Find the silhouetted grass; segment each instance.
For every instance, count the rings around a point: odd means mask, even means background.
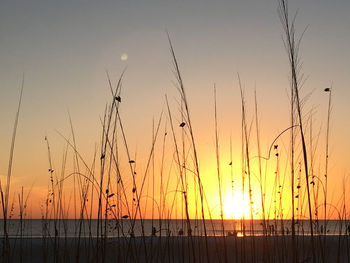
[[[108,72],[107,77],[110,98],[101,117],[101,137],[94,150],[92,161],[88,163],[79,151],[72,119],[69,113],[70,136],[61,136],[65,142],[60,169],[55,163],[48,137],[45,137],[48,159],[48,186],[46,200],[42,207],[42,232],[39,256],[35,256],[35,260],[46,262],[158,262],[297,262],[305,261],[326,262],[333,259],[339,262],[350,258],[349,239],[350,230],[347,214],[345,181],[343,185],[343,196],[339,202],[333,204],[327,201],[330,121],[332,88],[327,88],[324,92],[329,92],[327,116],[325,172],[324,178],[315,171],[318,137],[314,140],[312,111],[308,120],[302,108],[304,101],[300,94],[303,79],[301,74],[299,51],[300,40],[295,31],[295,17],[290,19],[287,0],[279,0],[279,13],[285,36],[285,46],[289,61],[291,81],[290,94],[290,125],[277,135],[268,149],[267,156],[263,154],[260,130],[258,99],[255,91],[253,117],[249,116],[244,86],[238,74],[238,81],[241,103],[241,163],[235,161],[232,155],[232,138],[230,138],[230,179],[233,201],[235,197],[235,179],[241,179],[243,201],[248,193],[250,218],[242,216],[230,230],[224,216],[225,200],[223,196],[225,185],[222,159],[228,160],[219,149],[224,144],[219,137],[217,92],[214,85],[214,123],[216,172],[220,213],[218,222],[214,219],[204,182],[203,173],[200,169],[198,146],[191,117],[189,100],[173,45],[168,34],[170,51],[179,98],[177,113],[173,111],[165,95],[166,115],[161,110],[157,121],[153,120],[151,141],[145,159],[138,156],[138,152],[133,153],[120,109],[125,101],[121,94],[124,71],[114,86]],[[7,181],[4,189],[0,183],[1,203],[3,215],[3,231],[2,262],[13,262],[14,257],[23,263],[26,259],[27,240],[25,236],[25,218],[30,192],[25,196],[23,186],[18,194],[19,228],[19,250],[11,242],[8,231],[15,204],[10,202],[11,178],[15,141],[23,90],[23,82],[12,136]],[[328,220],[335,217],[339,219],[338,234],[332,237],[326,237]],[[254,206],[261,210],[261,228],[256,226]],[[320,223],[318,210],[322,206],[324,210],[323,227]],[[288,146],[283,145],[282,136],[290,132]],[[283,210],[291,205],[291,224],[286,220],[288,211]],[[261,199],[253,198],[254,185],[257,181],[259,186],[254,194]],[[234,174],[233,166],[241,168],[241,174]],[[73,214],[75,218],[71,227],[68,218]],[[320,184],[323,191],[323,203],[320,196]],[[274,186],[267,189],[269,179]],[[255,127],[256,140],[251,134]],[[74,236],[70,237],[69,232],[72,227]],[[306,218],[308,226],[303,225]],[[13,251],[19,251],[18,257]],[[330,214],[331,209],[336,215]]]

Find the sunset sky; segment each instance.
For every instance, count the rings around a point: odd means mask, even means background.
[[[40,217],[39,203],[46,194],[49,180],[47,150],[44,138],[48,136],[52,149],[55,169],[59,169],[65,144],[58,132],[70,137],[69,112],[75,129],[78,149],[87,160],[91,160],[96,146],[100,141],[101,121],[106,104],[110,102],[110,94],[106,74],[107,70],[115,84],[122,71],[126,68],[121,95],[122,101],[120,108],[132,155],[137,155],[141,162],[146,162],[152,138],[152,120],[157,120],[162,110],[166,110],[164,95],[167,94],[174,113],[178,117],[178,93],[173,84],[175,80],[167,35],[169,33],[177,56],[187,92],[203,176],[208,198],[213,200],[212,207],[217,201],[213,89],[214,83],[217,89],[218,119],[222,169],[228,174],[230,136],[233,140],[235,172],[239,172],[241,145],[241,107],[237,73],[239,73],[245,90],[249,122],[254,118],[254,89],[256,89],[259,107],[262,152],[266,153],[274,137],[289,126],[289,73],[288,62],[282,39],[283,33],[277,10],[277,0],[221,0],[215,1],[203,0],[119,0],[111,1],[73,0],[55,1],[51,0],[13,1],[3,0],[0,4],[0,181],[5,185],[11,139],[22,79],[24,73],[24,90],[15,150],[11,193],[17,193],[22,185],[28,191],[31,187],[33,217]],[[328,96],[324,88],[333,87],[330,142],[329,187],[330,201],[337,205],[340,197],[338,188],[344,178],[350,175],[349,163],[350,157],[350,73],[350,0],[289,0],[291,13],[299,9],[296,24],[298,34],[308,27],[302,42],[300,52],[306,81],[301,94],[307,98],[303,106],[305,120],[313,113],[313,126],[315,137],[320,134],[316,153],[318,161],[316,170],[323,176],[325,136]],[[229,175],[224,175],[225,194],[231,190]],[[271,163],[270,168],[272,172],[276,163]],[[288,136],[283,139],[287,148]],[[253,156],[257,148],[252,145]],[[238,185],[236,195],[241,192]],[[251,136],[255,139],[254,128]]]

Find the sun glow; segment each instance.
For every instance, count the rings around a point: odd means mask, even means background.
[[[230,192],[225,195],[223,202],[224,202],[223,206],[224,210],[224,218],[229,219],[239,219],[243,217],[247,218],[245,219],[250,218],[250,214],[249,197],[245,195],[243,196],[241,191],[237,190],[234,193],[234,195]]]

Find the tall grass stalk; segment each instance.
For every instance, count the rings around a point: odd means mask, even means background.
[[[241,97],[242,116],[243,134],[243,139],[244,149],[243,153],[245,157],[245,166],[246,168],[244,172],[248,175],[248,193],[249,197],[250,217],[250,233],[253,238],[251,238],[251,258],[252,262],[255,262],[255,249],[254,228],[253,209],[252,188],[251,171],[250,162],[249,143],[250,131],[248,131],[246,115],[246,107],[244,94],[241,82],[239,75],[238,74],[239,85]]]
[[[24,86],[24,75],[22,78],[21,88],[18,105],[13,129],[12,136],[10,151],[6,183],[5,187],[5,191],[3,191],[2,186],[0,180],[0,187],[1,201],[3,216],[3,222],[4,244],[4,248],[2,252],[2,255],[4,262],[10,262],[10,246],[8,236],[7,222],[9,214],[8,213],[8,208],[10,193],[11,179],[12,173],[12,169],[14,153],[16,137],[20,111],[22,102],[22,98]]]
[[[300,36],[299,40],[295,39],[295,28],[294,24],[295,20],[295,16],[291,21],[289,17],[288,5],[287,0],[279,0],[279,12],[280,18],[285,34],[285,45],[287,52],[291,71],[292,85],[292,89],[294,90],[296,107],[297,111],[299,128],[302,145],[303,153],[304,168],[306,181],[306,187],[308,202],[310,229],[311,239],[312,261],[315,263],[316,259],[315,247],[313,233],[312,208],[310,195],[309,184],[309,174],[308,159],[305,138],[304,134],[301,107],[301,99],[299,94],[300,88],[300,79],[298,76],[298,72],[300,71],[299,54],[299,47],[303,34]]]
[[[244,132],[244,125],[243,108],[244,103],[243,105],[242,91],[241,93],[241,97],[242,103],[241,108],[242,106],[241,115],[242,115],[241,120],[241,171],[242,191],[242,201],[244,202],[245,198],[245,194],[244,196],[245,190],[246,165],[245,148],[245,144],[244,137],[245,139]],[[246,249],[246,243],[245,239],[242,239],[241,246],[241,254],[242,262],[246,262],[246,255],[244,252]],[[245,228],[245,215],[246,214],[242,213],[240,223],[241,221],[241,229],[243,237],[246,235]],[[238,74],[239,86],[241,90],[241,84],[239,75]]]
[[[55,175],[55,171],[53,168],[50,145],[47,136],[45,136],[45,139],[47,147],[48,154],[49,170],[48,168],[50,179],[51,189],[49,190],[49,194],[47,200],[46,199],[47,206],[47,208],[49,203],[52,204],[52,210],[53,214],[52,216],[54,224],[54,243],[53,241],[54,247],[54,257],[55,263],[58,259],[58,254],[59,256],[58,247],[58,226],[57,222],[58,214],[56,208],[57,207],[56,200],[56,185],[57,179],[56,181],[54,177]]]
[[[205,219],[204,206],[204,191],[200,173],[198,155],[194,135],[192,124],[190,116],[189,107],[187,98],[184,85],[180,71],[178,63],[173,46],[170,39],[169,34],[168,36],[169,44],[175,70],[175,74],[178,84],[178,90],[180,94],[184,107],[184,112],[183,112],[187,126],[190,138],[192,149],[194,164],[194,168],[195,174],[198,184],[200,198],[201,214],[202,221],[204,233],[206,252],[206,260],[208,261],[210,260],[209,253],[208,241],[207,236],[207,231]]]
[[[216,151],[217,171],[219,192],[220,208],[221,225],[222,229],[222,233],[224,244],[224,259],[225,263],[228,263],[227,252],[226,235],[225,231],[224,222],[223,207],[222,192],[222,182],[220,171],[220,165],[219,144],[218,128],[217,121],[217,102],[216,91],[216,87],[214,84],[214,111],[215,131],[215,145]]]
[[[192,235],[191,225],[189,213],[188,199],[187,186],[187,182],[185,177],[184,174],[185,169],[184,164],[182,166],[181,162],[178,144],[176,139],[174,127],[171,113],[167,97],[165,97],[167,106],[169,120],[172,133],[173,141],[175,149],[175,156],[176,160],[175,160],[178,165],[179,175],[181,183],[181,190],[183,194],[183,198],[185,207],[185,212],[187,227],[187,233],[190,239],[190,243],[192,255],[193,259],[192,257],[193,262],[197,262],[196,257],[194,242]]]
[[[325,179],[325,183],[324,188],[325,186],[324,201],[324,245],[323,243],[324,249],[324,255],[326,252],[326,246],[327,216],[327,198],[328,178],[328,171],[329,151],[329,128],[330,122],[331,108],[332,88],[333,87],[329,88],[325,88],[325,92],[328,92],[328,100],[327,119],[326,138],[326,142],[325,161],[325,176],[324,174]]]
[[[27,197],[24,197],[24,193],[23,186],[21,187],[21,191],[18,195],[19,216],[20,224],[20,262],[23,262],[23,252],[24,254],[23,247],[23,240],[25,224],[24,219],[25,221],[27,205],[29,196],[31,192],[32,188],[31,187],[29,191],[26,196]]]
[[[290,133],[290,162],[291,184],[291,194],[292,216],[291,228],[292,236],[292,249],[293,253],[292,254],[293,262],[296,263],[298,262],[298,253],[296,240],[295,225],[295,170],[295,133],[294,128],[293,128],[296,122],[295,121],[295,92],[293,88],[291,88],[290,93],[291,91],[290,98],[290,102],[291,128],[292,126]]]
[[[263,245],[264,249],[263,252],[264,256],[263,259],[266,263],[267,262],[269,257],[269,253],[267,235],[266,215],[265,214],[265,193],[264,188],[266,184],[265,185],[265,180],[263,180],[262,171],[261,154],[260,141],[260,129],[259,125],[258,108],[258,103],[257,101],[256,88],[254,92],[255,110],[255,118],[256,134],[257,138],[256,139],[257,142],[258,156],[259,180],[260,189],[261,209],[263,233],[264,239]]]

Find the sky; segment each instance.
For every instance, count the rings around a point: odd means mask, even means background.
[[[215,83],[217,90],[219,132],[222,145],[223,160],[227,160],[229,138],[233,138],[234,153],[239,163],[241,102],[236,73],[241,77],[245,91],[249,115],[252,120],[254,109],[254,92],[256,88],[259,106],[263,149],[267,149],[272,140],[289,125],[289,109],[288,102],[289,78],[288,63],[282,39],[283,31],[278,17],[276,0],[238,0],[232,1],[182,0],[106,1],[72,0],[11,1],[3,0],[0,5],[0,177],[3,183],[7,170],[11,137],[22,79],[24,75],[24,90],[16,143],[13,172],[13,192],[18,192],[21,186],[34,189],[33,200],[47,189],[48,177],[47,172],[48,162],[45,135],[49,138],[55,158],[55,166],[59,166],[65,144],[58,132],[70,137],[69,114],[72,119],[79,149],[86,158],[90,158],[100,137],[102,115],[110,97],[106,71],[110,74],[113,84],[117,81],[122,71],[126,69],[123,82],[121,111],[132,151],[140,156],[149,150],[152,132],[152,119],[157,119],[161,111],[165,109],[165,93],[176,111],[178,95],[173,83],[175,80],[167,35],[169,33],[178,59],[186,88],[203,168],[209,173],[215,170],[213,115],[213,87]],[[350,154],[349,86],[350,50],[350,2],[346,0],[294,0],[289,2],[291,12],[298,10],[296,25],[300,33],[307,27],[300,50],[306,81],[301,93],[306,99],[303,109],[306,117],[313,110],[315,134],[320,133],[318,153],[324,151],[327,105],[327,95],[323,92],[324,88],[333,86],[330,144],[330,169],[332,194],[337,192],[337,186],[349,173],[348,161]]]

